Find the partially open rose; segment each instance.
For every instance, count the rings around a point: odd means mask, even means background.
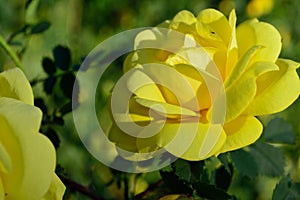
[[[42,113],[37,107],[33,106],[33,95],[30,85],[22,71],[16,68],[0,73],[0,161],[0,199],[14,200],[17,199],[36,200],[47,199],[61,199],[64,193],[65,187],[61,182],[54,172],[56,164],[55,150],[49,139],[45,136],[39,133],[39,130],[42,117]]]
[[[188,160],[202,160],[214,155],[244,147],[256,141],[261,135],[263,128],[256,116],[275,113],[283,110],[293,103],[298,97],[300,89],[299,78],[296,71],[299,64],[293,61],[285,59],[278,59],[281,48],[281,38],[279,32],[271,25],[254,19],[243,22],[236,28],[236,20],[235,11],[231,12],[228,20],[222,13],[213,9],[207,9],[200,12],[196,18],[190,11],[181,11],[171,21],[166,21],[157,27],[140,33],[136,36],[135,43],[136,51],[128,55],[124,64],[124,76],[116,85],[112,94],[111,109],[115,122],[109,132],[109,139],[115,143],[122,150],[135,153],[154,153],[159,150],[164,149],[175,156]]]

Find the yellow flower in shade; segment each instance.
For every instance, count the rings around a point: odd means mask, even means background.
[[[270,114],[282,111],[290,105],[298,98],[300,89],[299,78],[296,71],[299,64],[291,60],[278,58],[281,48],[281,38],[279,32],[271,25],[254,19],[243,22],[236,29],[236,16],[233,10],[228,19],[219,11],[212,9],[204,9],[196,17],[189,11],[180,11],[171,21],[166,21],[156,28],[140,32],[135,39],[135,51],[128,55],[124,63],[124,76],[116,85],[112,94],[111,103],[112,114],[115,121],[108,134],[110,140],[114,142],[123,156],[132,159],[128,153],[154,153],[163,148],[175,156],[188,160],[202,160],[221,153],[238,149],[253,143],[259,138],[264,127],[255,116]],[[129,102],[124,102],[130,92]],[[223,119],[222,114],[225,110],[222,106],[227,107]],[[224,100],[225,104],[218,104]]]
[[[273,8],[274,4],[274,0],[251,0],[248,4],[246,8],[247,13],[249,17],[259,17],[266,14],[270,13]]]
[[[0,199],[15,200],[44,200],[61,199],[64,193],[65,187],[54,172],[56,164],[55,150],[49,139],[45,136],[39,133],[39,130],[42,117],[42,113],[37,107],[33,106],[33,94],[29,83],[21,70],[16,68],[0,73],[0,161]]]

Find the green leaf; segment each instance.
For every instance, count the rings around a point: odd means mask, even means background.
[[[52,75],[56,72],[56,66],[53,60],[48,57],[44,57],[42,61],[42,65],[43,69],[47,74]]]
[[[198,183],[194,183],[193,185],[196,190],[197,194],[201,197],[203,197],[207,198],[211,200],[220,200],[220,199],[224,200],[229,199],[233,199],[233,197],[225,192],[224,190],[220,189],[213,185],[210,185],[205,183],[197,182]]]
[[[232,178],[232,174],[231,172],[233,167],[231,166],[233,165],[230,165],[231,171],[230,169],[230,173],[226,170],[224,166],[222,166],[216,170],[215,177],[215,183],[216,187],[220,188],[226,191],[229,187],[231,183]]]
[[[193,190],[189,182],[185,181],[186,180],[181,179],[176,175],[174,173],[160,170],[160,174],[162,178],[166,185],[170,188],[172,192],[177,193],[188,194],[192,194],[193,192]]]
[[[45,94],[52,94],[53,90],[55,84],[57,79],[56,78],[55,76],[50,76],[44,81],[43,85],[44,87],[44,91],[47,93]]]
[[[71,59],[71,54],[69,48],[59,45],[53,49],[53,55],[55,59],[55,62],[59,68],[66,71],[70,67]]]
[[[191,174],[192,176],[190,166],[187,161],[180,159],[178,159],[172,164],[175,169],[176,176],[177,174],[178,176],[178,177],[184,180],[189,181],[191,180]]]
[[[235,167],[240,174],[246,176],[250,178],[255,178],[258,174],[258,167],[255,159],[252,154],[242,149],[236,151],[234,151],[230,153],[232,161]]]
[[[293,127],[287,122],[281,118],[273,118],[268,124],[264,131],[263,135],[267,142],[278,143],[294,144],[295,140],[295,134],[293,130]]]
[[[229,164],[228,155],[230,154],[226,153],[223,153],[219,155],[218,158],[225,168],[228,173],[231,174],[231,170]]]
[[[33,0],[27,0],[25,4],[25,9],[27,9]]]
[[[64,124],[64,120],[62,116],[54,116],[52,120],[53,120],[53,122],[57,125],[63,126]]]
[[[73,88],[75,80],[75,78],[74,74],[70,73],[68,73],[63,75],[60,81],[60,87],[62,90],[64,94],[67,98],[72,99]]]
[[[281,176],[284,172],[284,157],[281,151],[277,148],[269,144],[258,142],[256,143],[250,146],[250,151],[251,155],[255,158],[256,162],[258,165],[258,169],[259,173],[265,175],[273,177]]]
[[[63,116],[68,113],[72,111],[72,102],[70,101],[68,102],[61,107],[60,107],[59,111],[62,116]]]
[[[50,22],[46,21],[43,21],[39,23],[32,26],[31,29],[30,34],[38,34],[43,32],[47,30],[50,26],[51,25]]]
[[[209,173],[206,166],[204,161],[189,161],[190,168],[192,175],[192,181],[195,182],[199,181],[201,182],[208,183],[210,181],[209,178]]]
[[[273,193],[272,200],[296,200],[300,198],[300,184],[298,183],[293,183],[291,178],[288,176],[287,176],[283,178],[276,186]]]

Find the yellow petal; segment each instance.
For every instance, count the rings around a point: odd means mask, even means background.
[[[18,68],[14,68],[0,73],[0,97],[7,97],[17,99],[26,103],[29,104],[33,105],[33,103],[34,99],[32,90],[30,85],[26,77],[22,71]]]
[[[296,68],[299,67],[299,63],[294,62],[290,60],[283,59],[279,59],[276,63],[279,67],[279,71],[272,71],[267,73],[263,75],[257,79],[257,92],[255,97],[243,114],[252,115],[262,115],[269,114],[282,111],[294,102],[298,98],[300,91],[300,83]]]
[[[230,46],[232,31],[230,25],[226,17],[220,12],[214,9],[206,9],[201,11],[197,17],[196,29],[199,37],[198,40],[201,45],[205,47],[213,47],[219,50],[215,54],[213,59],[223,79],[225,79],[227,59],[227,55],[229,44]]]
[[[141,122],[148,122],[153,120],[153,118],[148,116],[146,116],[135,114],[128,114],[116,113],[118,114],[114,114],[114,116],[115,120],[122,123],[123,122],[136,122],[134,123]]]
[[[137,118],[137,121],[141,122],[146,121],[151,121],[151,118],[147,115],[149,115],[149,110],[142,106],[136,103],[132,96],[140,97],[161,102],[166,102],[162,96],[160,91],[153,80],[143,72],[140,68],[136,68],[131,70],[125,74],[118,82],[115,86],[111,98],[111,110],[114,117],[116,121],[123,122],[128,122],[133,120],[133,118]]]
[[[0,199],[3,200],[4,200],[5,196],[5,194],[2,181],[1,176],[0,178]]]
[[[156,28],[148,29],[137,34],[136,38],[135,39],[134,50],[139,50],[143,51],[147,49],[154,50],[157,52],[161,52],[161,51],[166,53],[167,56],[171,53],[167,53],[167,51],[171,52],[175,52],[184,45],[185,38],[185,34],[180,33],[180,32],[169,29],[154,27]],[[167,57],[157,54],[156,57],[158,58],[162,58],[158,60],[164,60],[162,59]],[[147,57],[147,55],[144,56]]]
[[[236,64],[238,60],[238,49],[236,37],[236,19],[237,21],[235,10],[233,10],[230,12],[229,19],[229,24],[231,28],[231,33],[230,42],[228,47],[227,56],[226,66],[225,77],[226,77],[229,75]]]
[[[192,87],[182,74],[170,66],[166,65],[158,64],[149,64],[144,66],[142,71],[146,74],[158,85],[165,100],[168,103],[176,105],[180,105],[185,108],[192,109],[198,106],[198,104],[195,98],[196,95]]]
[[[167,195],[160,198],[159,200],[176,200],[180,199],[181,195],[177,194],[170,194],[172,195]]]
[[[143,48],[150,48],[151,46],[150,42],[157,42],[158,37],[155,31],[155,29],[151,29],[153,30],[145,30],[137,34],[137,36],[135,38],[135,44],[134,49]]]
[[[244,116],[238,118],[234,120],[229,123],[225,124],[224,129],[226,133],[227,137],[225,144],[219,152],[219,153],[223,153],[229,151],[235,150],[244,147],[253,143],[259,138],[263,130],[263,127],[261,123],[254,117],[248,117]]]
[[[154,81],[148,76],[140,70],[138,69],[137,69],[133,71],[129,78],[127,82],[127,86],[129,90],[130,91],[136,95],[137,97],[146,99],[154,101],[165,102],[165,101],[159,89],[156,85]]]
[[[246,10],[249,17],[260,17],[260,16],[268,13],[272,10],[274,2],[274,0],[251,0],[248,4]]]
[[[189,64],[193,66],[197,69],[200,69],[205,70],[212,61],[213,57],[213,55],[217,50],[214,48],[193,47],[192,47],[188,48],[186,48],[183,50],[178,52],[176,55],[172,56],[169,57],[166,62],[167,63],[171,65],[182,64]]]
[[[191,25],[196,22],[196,18],[195,18],[194,14],[187,10],[183,10],[179,12],[178,12],[172,20],[172,23],[184,23],[188,25]]]
[[[197,20],[209,26],[212,32],[209,34],[212,39],[214,35],[215,35],[222,39],[226,46],[229,44],[231,36],[231,29],[229,25],[229,23],[227,19],[221,12],[214,9],[206,9],[202,11],[201,11],[197,17]],[[198,33],[201,34],[201,30],[198,29]]]
[[[215,155],[218,150],[222,147],[226,139],[226,135],[222,128],[222,126],[218,125],[213,125],[198,123],[183,123],[179,124],[166,124],[160,134],[167,135],[177,135],[170,141],[164,141],[164,147],[167,151],[176,156],[188,160],[193,161],[202,160]]]
[[[257,52],[258,50],[262,48],[262,46],[253,46],[242,56],[236,65],[233,69],[231,73],[227,79],[226,79],[225,83],[225,87],[228,87],[241,76],[246,69],[249,65],[250,62],[253,57]]]
[[[201,77],[198,71],[193,66],[189,65],[186,65],[180,64],[173,67],[182,74],[189,83],[193,89],[195,93],[197,92],[202,84],[200,80],[201,80]]]
[[[229,87],[225,88],[226,92],[227,103],[226,112],[226,122],[228,122],[236,118],[237,117],[246,109],[253,99],[255,97],[257,88],[256,83],[256,79],[263,74],[267,72],[272,71],[278,70],[278,66],[273,63],[267,62],[258,62],[250,66],[249,69],[244,72],[237,81],[233,82]]]
[[[189,11],[185,10],[183,10],[176,14],[174,18],[172,20],[170,24],[170,28],[183,33],[185,34],[188,33],[193,34],[195,33],[195,29],[193,25],[196,21],[194,14]]]
[[[125,59],[123,63],[123,72],[125,73],[129,71],[129,70],[133,68],[137,65],[136,60],[136,58],[137,60],[136,55],[137,57],[136,52],[132,52],[128,54]]]
[[[57,176],[56,174],[53,174],[53,178],[49,189],[43,198],[43,200],[62,200],[63,198],[64,193],[66,188],[65,187],[61,181]]]
[[[52,179],[52,175],[55,169],[55,151],[53,145],[47,137],[38,133],[42,115],[41,111],[35,107],[13,99],[1,97],[0,100],[0,121],[1,131],[0,140],[10,156],[12,164],[12,173],[3,174],[2,178],[6,193],[13,199],[26,199],[39,200],[45,194],[49,187]]]
[[[219,75],[216,75],[204,70],[200,68],[195,68],[194,66],[186,65],[180,64],[182,65],[176,65],[174,68],[185,76],[196,93],[197,97],[198,107],[190,109],[197,110],[208,109],[210,106],[212,101],[214,101],[223,84],[221,77],[218,78]],[[208,67],[208,69],[210,65],[209,63]]]
[[[145,154],[149,153],[149,155],[155,154],[155,152],[162,148],[166,150],[170,153],[178,157],[188,160],[196,161],[205,159],[218,153],[218,151],[223,145],[226,139],[226,135],[222,128],[222,126],[218,125],[214,125],[202,124],[197,122],[185,123],[167,123],[155,122],[162,128],[159,131],[155,130],[149,130],[154,132],[153,136],[146,138],[132,137],[126,134],[119,130],[119,131],[114,130],[111,134],[117,134],[112,138],[118,147],[124,150],[132,152],[137,152]],[[141,155],[140,159],[146,158]],[[133,159],[138,159],[135,155]]]
[[[262,22],[260,22],[256,19],[252,19],[244,22],[240,24],[237,28],[237,39],[239,55],[240,56],[244,55],[249,49],[255,45],[259,45],[265,47],[259,51],[255,56],[254,60],[259,61],[264,61],[275,62],[277,59],[281,50],[281,37],[277,29],[270,24]]]
[[[195,117],[200,115],[191,110],[178,106],[166,103],[153,101],[146,99],[139,98],[135,98],[137,103],[148,108],[150,108],[163,116],[170,118],[178,118],[186,116]]]
[[[1,172],[7,173],[11,172],[12,164],[11,165],[11,160],[10,156],[5,148],[1,143],[1,140],[0,143],[0,172],[3,171]]]
[[[132,118],[132,119],[136,118],[135,122],[143,121],[148,122],[153,120],[153,118],[149,116],[149,108],[145,108],[145,107],[141,105],[136,102],[135,97],[132,97],[129,102],[129,113]]]
[[[134,137],[125,133],[114,123],[111,128],[109,132],[109,140],[113,142],[120,148],[127,151],[134,152],[138,152],[138,150],[136,144],[136,137]]]

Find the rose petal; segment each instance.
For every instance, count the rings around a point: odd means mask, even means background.
[[[264,61],[275,62],[277,59],[281,50],[281,37],[277,29],[270,24],[262,22],[260,22],[256,19],[252,19],[244,22],[240,24],[237,28],[237,39],[239,55],[240,56],[244,55],[252,46],[256,45],[260,45],[265,47],[259,51],[255,56],[254,60],[259,61]]]
[[[178,23],[176,24],[180,23],[184,23],[188,25],[191,25],[196,22],[196,18],[195,18],[194,14],[187,10],[183,10],[179,12],[175,15],[175,16],[172,21],[172,24],[175,23],[173,24]]]
[[[135,98],[137,103],[138,103],[143,106],[149,108],[166,117],[171,118],[179,118],[179,120],[181,116],[184,117],[195,117],[200,115],[191,110],[178,106],[166,103],[148,100],[149,99]]]
[[[141,98],[150,100],[155,101],[161,102],[165,102],[164,98],[161,93],[159,89],[156,85],[154,81],[148,76],[140,70],[138,69],[137,69],[133,71],[131,76],[128,78],[127,83],[127,88],[138,97]]]
[[[62,200],[63,198],[64,193],[66,188],[59,178],[58,178],[56,174],[54,172],[53,177],[53,178],[49,189],[45,195],[42,200]]]
[[[240,77],[247,68],[249,65],[251,60],[255,55],[258,51],[258,50],[262,48],[261,46],[253,46],[240,58],[238,62],[227,79],[225,81],[225,87],[229,87],[235,81]]]
[[[134,152],[138,152],[138,149],[136,143],[136,137],[134,137],[125,133],[114,123],[111,128],[109,132],[109,140],[113,142],[120,148],[127,151]]]
[[[230,13],[229,18],[229,24],[231,28],[231,33],[230,42],[228,48],[227,55],[226,68],[225,73],[225,77],[228,77],[234,67],[238,61],[238,49],[236,37],[236,20],[237,20],[235,11],[233,9]]]
[[[4,199],[5,198],[5,194],[2,181],[2,180],[0,176],[0,199]]]
[[[255,97],[257,88],[256,83],[256,79],[263,74],[270,71],[278,70],[278,68],[276,64],[269,62],[258,62],[256,63],[255,63],[247,70],[241,75],[241,77],[224,90],[226,90],[227,105],[226,110],[226,122],[228,122],[236,118],[237,117],[246,109],[253,99]]]
[[[26,103],[29,104],[33,105],[34,99],[32,90],[30,85],[26,77],[22,71],[18,68],[14,68],[0,73],[0,97],[8,97],[12,98],[17,99]]]
[[[231,34],[231,28],[227,19],[221,12],[214,9],[206,9],[202,11],[201,11],[197,17],[197,20],[209,26],[212,31],[213,31],[213,35],[210,34],[211,36],[216,35],[222,39],[226,45],[227,47],[230,42]],[[198,32],[199,34],[203,31],[198,29]]]
[[[40,125],[42,114],[40,110],[32,106],[13,99],[2,97],[4,98],[0,98],[0,119],[1,133],[6,133],[0,135],[0,140],[12,159],[12,173],[3,174],[2,178],[7,195],[9,195],[11,199],[33,199],[31,200],[40,199],[45,194],[49,187],[52,179],[52,175],[55,169],[55,151],[53,145],[46,136],[38,133]]]
[[[163,96],[166,102],[172,104],[181,106],[190,109],[192,109],[198,106],[197,102],[195,99],[196,95],[192,87],[182,74],[178,72],[178,71],[167,65],[157,64],[149,64],[144,66],[142,71],[146,74],[158,85]]]
[[[223,153],[229,151],[235,150],[244,147],[253,143],[259,138],[263,130],[263,127],[259,120],[252,116],[246,117],[247,116],[242,116],[230,122],[225,124],[224,129],[227,136],[226,142],[219,152],[219,153]]]
[[[11,159],[9,155],[9,154],[5,148],[1,143],[0,141],[0,171],[5,172],[3,173],[7,173],[11,172],[12,165],[11,163]]]
[[[162,134],[162,141],[163,147],[169,152],[174,155],[183,159],[194,161],[201,160],[205,159],[215,154],[223,145],[227,136],[220,125],[214,125],[204,124],[195,122],[193,123],[188,123],[166,124],[160,134]],[[168,138],[169,136],[168,140],[165,140],[165,134]],[[171,134],[174,137],[169,138]]]
[[[193,13],[189,12],[191,11],[183,10],[176,14],[174,18],[171,20],[169,28],[180,32],[186,34],[190,34],[194,35],[196,34],[195,27],[193,24],[196,23],[196,18]]]
[[[263,75],[257,79],[257,92],[255,97],[248,107],[244,112],[244,114],[249,115],[262,115],[269,114],[282,111],[294,102],[298,98],[300,91],[300,82],[296,69],[300,64],[290,60],[283,59],[279,59],[276,63],[279,67],[279,71],[272,71],[267,73]]]

